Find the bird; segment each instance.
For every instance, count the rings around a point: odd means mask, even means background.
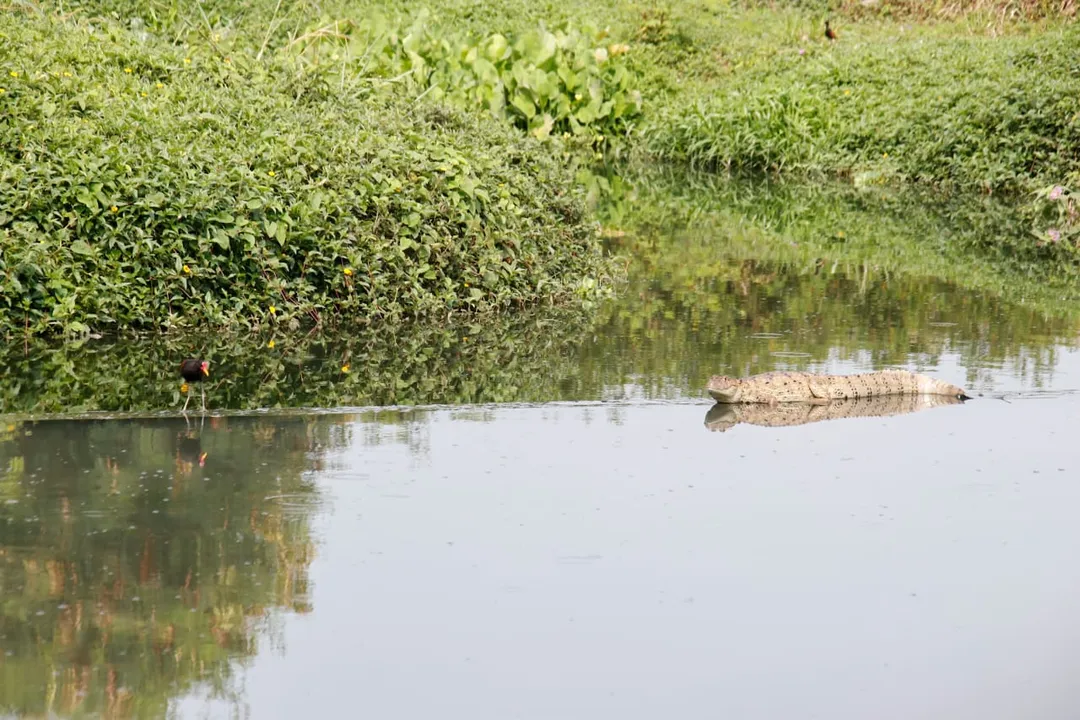
[[[825,20],[825,35],[827,39],[832,40],[836,40],[837,36],[836,32],[831,28],[829,20]]]
[[[191,383],[202,383],[205,377],[209,377],[209,361],[192,358],[188,358],[183,360],[180,366],[180,375],[185,381],[185,385],[187,388],[187,395],[182,412],[186,412],[186,409],[191,396]],[[205,387],[200,385],[202,393],[202,411],[205,412]]]

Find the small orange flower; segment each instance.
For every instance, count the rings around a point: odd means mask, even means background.
[[[189,390],[189,386],[187,383],[183,383],[180,387],[180,391],[181,393],[185,393]]]

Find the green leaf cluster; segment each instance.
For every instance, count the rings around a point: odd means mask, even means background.
[[[203,49],[134,42],[129,30],[69,18],[0,15],[0,303],[0,331],[80,332],[127,328],[167,329],[184,326],[279,327],[497,311],[539,304],[591,301],[609,291],[610,268],[569,171],[537,141],[505,125],[439,105],[416,104],[359,76],[336,82],[284,58],[265,62]]]
[[[413,91],[469,109],[480,109],[542,139],[554,134],[582,139],[591,146],[605,146],[626,135],[642,111],[642,96],[624,59],[629,46],[611,41],[606,32],[566,22],[550,31],[542,25],[517,33],[493,33],[477,38],[446,31],[433,25],[425,9],[407,27],[391,22],[378,13],[357,21],[322,22],[295,40],[290,47],[311,64],[341,63],[348,72],[370,73],[408,83]]]

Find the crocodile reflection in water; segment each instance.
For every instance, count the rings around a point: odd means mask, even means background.
[[[723,432],[740,423],[769,427],[794,426],[835,419],[863,417],[883,417],[906,414],[941,406],[963,404],[963,400],[949,395],[885,395],[867,398],[836,400],[819,404],[798,402],[780,403],[775,405],[757,404],[734,404],[716,403],[708,412],[705,418],[705,426],[711,431]]]

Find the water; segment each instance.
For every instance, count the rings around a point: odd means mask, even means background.
[[[1074,718],[1080,590],[1075,525],[1080,457],[1071,440],[1080,419],[1080,322],[1074,306],[989,292],[985,286],[858,260],[752,253],[719,230],[627,237],[636,265],[620,300],[594,318],[545,316],[348,337],[265,338],[6,346],[0,434],[0,711],[14,716],[251,717],[701,718]],[[720,412],[703,393],[707,376],[790,368],[850,372],[889,366],[923,370],[985,396],[962,404],[861,403],[813,412]],[[187,342],[201,343],[213,360],[208,416],[180,417],[172,363]]]

